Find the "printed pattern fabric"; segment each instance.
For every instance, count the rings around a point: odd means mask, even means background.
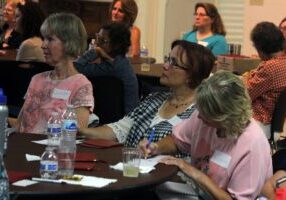
[[[72,104],[75,108],[82,107],[88,107],[91,113],[93,110],[94,102],[91,83],[87,80],[85,76],[78,74],[59,81],[50,79],[50,71],[35,75],[32,79],[25,97],[25,102],[22,109],[20,114],[21,116],[20,132],[31,133],[44,133],[47,122],[52,112],[57,112],[61,114],[65,111],[67,104]]]
[[[286,55],[282,55],[284,56],[277,57],[267,61],[263,61],[257,68],[243,75],[243,79],[248,90],[250,96],[252,100],[253,114],[253,118],[265,124],[271,124],[272,114],[274,110],[275,103],[283,89],[286,88],[286,77],[285,79],[286,71]]]
[[[136,147],[139,143],[139,142],[145,138],[148,138],[151,132],[152,127],[150,125],[158,110],[162,105],[165,100],[170,96],[170,92],[163,92],[159,93],[155,93],[151,94],[132,112],[127,116],[134,120],[134,123],[126,139],[125,146]],[[173,126],[167,119],[155,125],[156,130],[155,135],[152,142],[156,142],[168,135],[171,135]],[[181,119],[185,119],[189,118],[195,109],[194,105],[188,108],[183,112],[177,115]],[[183,155],[188,155],[186,154],[180,154]]]

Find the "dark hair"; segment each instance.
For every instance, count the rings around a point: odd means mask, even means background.
[[[214,66],[215,61],[215,57],[210,50],[203,46],[196,43],[189,42],[184,40],[176,40],[171,44],[171,48],[172,50],[175,46],[179,46],[184,50],[180,52],[180,54],[178,58],[188,69],[186,70],[189,75],[189,84],[190,88],[195,88],[201,83],[203,79],[207,78],[210,74]],[[186,55],[187,59],[187,63],[183,62],[183,58],[184,54]]]
[[[120,55],[125,56],[129,49],[130,43],[131,45],[130,36],[131,34],[128,26],[122,23],[114,22],[112,22],[108,24],[103,26],[101,29],[102,29],[108,33],[109,40],[109,45],[111,46],[111,50],[110,54],[113,56]]]
[[[40,4],[30,1],[28,1],[24,4],[17,3],[17,7],[21,13],[20,26],[22,35],[24,40],[35,36],[41,37],[40,28],[45,18],[44,12],[43,11],[39,5]]]
[[[213,4],[209,3],[197,3],[195,6],[195,11],[200,7],[204,8],[206,12],[206,13],[213,21],[212,26],[211,24],[211,29],[213,33],[217,34],[226,35],[226,32],[220,15],[217,9]],[[195,30],[197,30],[197,27],[195,26],[192,28]]]
[[[110,15],[111,17],[112,10],[116,2],[120,1],[122,5],[122,9],[124,14],[125,14],[123,21],[123,23],[126,23],[129,27],[133,26],[134,21],[135,22],[138,12],[138,7],[135,1],[133,0],[114,0],[111,5],[110,10]]]
[[[274,23],[270,22],[259,22],[253,29],[251,33],[251,39],[256,49],[261,52],[267,55],[283,50],[284,37],[282,32],[280,30]]]

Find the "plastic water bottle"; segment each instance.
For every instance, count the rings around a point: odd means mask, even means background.
[[[0,153],[4,156],[6,153],[7,145],[7,141],[8,139],[6,133],[7,124],[8,112],[8,108],[6,104],[7,102],[7,97],[4,95],[3,90],[4,89],[0,88]]]
[[[50,179],[56,179],[58,175],[58,158],[55,152],[53,147],[47,146],[44,152],[41,157],[40,166],[40,172],[41,178]]]
[[[58,112],[52,112],[50,117],[47,123],[47,128],[48,144],[49,146],[54,147],[57,149],[60,144],[60,139],[62,131],[62,121],[61,117]]]
[[[67,105],[67,110],[63,113],[62,120],[63,125],[62,128],[62,132],[59,149],[58,151],[59,165],[59,172],[61,176],[71,176],[73,175],[74,167],[74,162],[76,151],[76,144],[77,124],[77,117],[74,109],[72,105]]]
[[[7,200],[11,199],[9,197],[9,182],[6,169],[5,168],[3,157],[1,153],[0,154],[0,199],[3,200]]]
[[[150,71],[150,61],[148,56],[149,54],[148,48],[147,48],[144,44],[140,50],[140,57],[142,58],[141,71]]]

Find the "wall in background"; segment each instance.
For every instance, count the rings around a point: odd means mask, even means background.
[[[139,14],[135,24],[140,27],[141,31],[142,39],[141,41],[149,47],[150,55],[156,58],[158,62],[162,62],[165,54],[169,52],[171,42],[175,39],[180,38],[182,32],[191,30],[193,19],[194,5],[198,2],[210,2],[217,3],[221,0],[154,0],[136,0],[139,7]],[[242,54],[247,55],[257,54],[250,40],[250,33],[255,24],[261,21],[271,21],[278,25],[281,19],[286,16],[285,12],[286,2],[285,0],[259,0],[263,5],[252,5],[249,3],[253,0],[244,0],[244,11],[243,26],[244,28],[243,33]]]

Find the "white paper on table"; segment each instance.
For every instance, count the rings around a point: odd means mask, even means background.
[[[15,181],[17,182],[12,183],[12,185],[17,186],[24,187],[38,183],[39,182],[27,179],[22,179],[24,180]]]
[[[79,175],[75,175],[73,176],[81,177],[81,180],[76,180],[58,179],[47,179],[34,177],[34,178],[31,179],[37,182],[57,183],[63,183],[68,184],[85,186],[92,187],[100,188],[105,186],[111,183],[117,182],[117,179],[109,179],[96,177],[90,176]]]
[[[48,145],[48,139],[42,139],[44,140],[31,141],[34,143],[40,144],[43,145]],[[76,140],[76,144],[80,144],[84,141],[81,139],[80,140]]]
[[[148,173],[154,169],[155,169],[155,165],[158,164],[159,160],[160,160],[165,157],[167,156],[161,155],[157,156],[151,158],[145,159],[141,159],[140,161],[140,165],[139,169],[140,173]],[[115,165],[111,165],[110,167],[114,169],[123,171],[123,164],[124,163],[120,162]]]
[[[41,160],[40,156],[28,154],[25,154],[26,160],[29,161],[37,161]]]
[[[117,179],[110,179],[97,177],[91,176],[75,175],[76,176],[82,176],[83,178],[79,181],[68,180],[64,179],[60,179],[60,181],[65,182],[63,183],[78,185],[92,187],[100,188],[106,186],[111,183],[117,182]]]

